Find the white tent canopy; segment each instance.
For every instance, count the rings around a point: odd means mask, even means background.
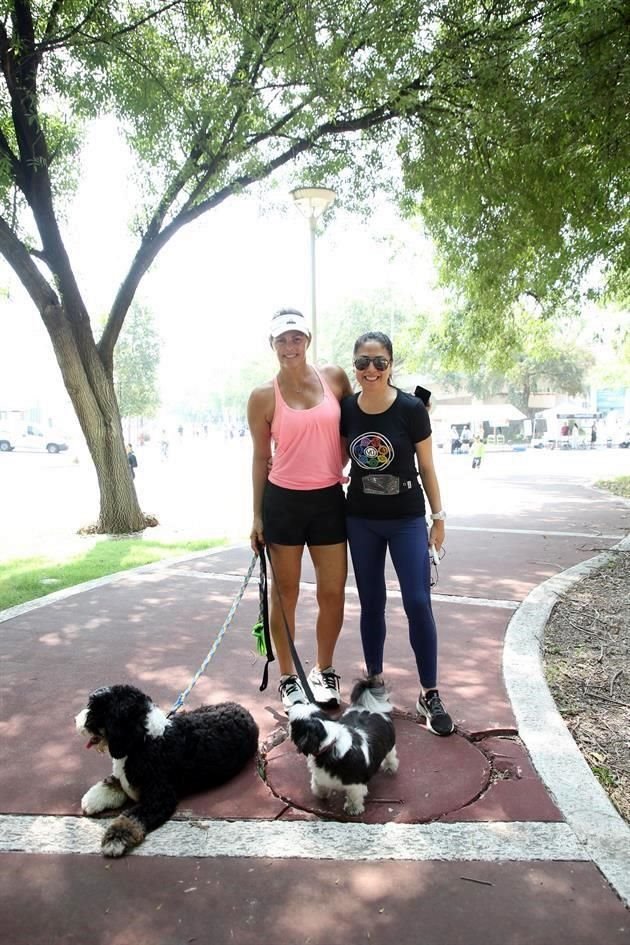
[[[545,410],[538,412],[535,416],[547,419],[596,419],[601,415],[597,412],[570,402],[563,402]]]
[[[511,404],[494,404],[486,405],[478,403],[469,405],[439,404],[432,409],[430,415],[432,421],[443,422],[450,424],[479,424],[485,421],[493,427],[507,426],[510,421],[517,421],[527,419],[525,414]]]

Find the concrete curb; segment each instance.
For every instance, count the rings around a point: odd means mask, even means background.
[[[630,905],[630,828],[617,812],[592,772],[573,739],[557,709],[545,679],[542,656],[544,632],[554,605],[560,597],[577,582],[604,565],[611,559],[610,553],[602,553],[557,575],[535,588],[524,601],[508,625],[504,642],[503,669],[507,691],[517,720],[519,735],[526,746],[536,769],[567,822],[594,862],[626,905]],[[619,550],[630,551],[630,535],[614,547]]]
[[[237,857],[275,859],[303,859],[383,861],[518,862],[588,862],[589,857],[568,825],[563,823],[508,822],[492,823],[365,824],[360,823],[261,821],[232,821],[197,818],[191,821],[171,820],[147,838],[132,854],[145,857]],[[94,820],[84,817],[62,817],[51,815],[0,815],[0,852],[22,852],[32,854],[101,854],[101,836],[110,820]]]

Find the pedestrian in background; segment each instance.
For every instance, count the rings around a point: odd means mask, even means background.
[[[572,424],[571,431],[571,445],[573,449],[577,449],[580,444],[580,431],[578,423],[574,420]]]
[[[166,431],[167,430],[163,429],[161,435],[160,448],[161,452],[161,456],[164,460],[168,458],[169,446],[169,442]]]
[[[137,460],[132,444],[127,444],[127,457],[129,466],[131,471],[132,479],[135,479],[135,469],[137,468],[138,464]]]
[[[460,451],[461,443],[457,429],[453,424],[450,430],[450,451],[452,455]]]
[[[473,443],[472,450],[472,469],[477,469],[480,467],[482,459],[485,453],[485,444],[483,440],[480,436],[476,436]]]

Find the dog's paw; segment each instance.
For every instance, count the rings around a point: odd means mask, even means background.
[[[399,765],[399,761],[395,747],[385,757],[381,765],[381,770],[386,773],[390,774],[394,774],[397,772]]]
[[[146,832],[142,824],[134,818],[123,814],[115,819],[104,833],[101,844],[103,855],[109,857],[121,857],[129,850],[140,844],[144,839]]]
[[[365,806],[363,802],[346,797],[344,804],[344,811],[351,816],[356,816],[361,814],[365,811]]]
[[[122,806],[126,799],[126,795],[120,786],[118,782],[113,779],[110,781],[101,781],[91,787],[81,799],[81,810],[84,815],[91,816],[108,809],[114,809]]]
[[[88,790],[81,800],[81,810],[84,815],[88,816],[92,816],[104,810],[105,808],[97,803],[94,798],[94,794],[96,785]]]
[[[366,785],[356,784],[346,788],[344,807],[345,812],[351,816],[355,816],[363,813],[365,809],[364,801],[368,791]]]

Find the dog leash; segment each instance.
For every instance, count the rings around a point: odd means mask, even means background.
[[[258,551],[260,568],[259,577],[259,614],[258,619],[252,630],[252,634],[256,640],[256,648],[259,655],[266,657],[262,680],[258,690],[262,692],[267,688],[268,680],[269,663],[275,660],[273,652],[270,630],[268,596],[268,587],[266,563],[266,558],[263,546],[258,545]]]
[[[223,637],[229,626],[240,603],[249,582],[258,559],[258,554],[254,552],[250,565],[224,623],[219,632],[211,648],[200,667],[197,671],[186,689],[180,694],[167,715],[168,718],[174,715],[183,704],[200,677],[204,672],[215,653]]]
[[[289,647],[295,669],[305,694],[310,703],[315,703],[314,697],[295,647],[294,641],[291,635],[282,600],[279,590],[279,586],[270,551],[269,546],[266,546],[266,551],[269,562],[282,617]],[[263,686],[260,687],[262,692]]]

